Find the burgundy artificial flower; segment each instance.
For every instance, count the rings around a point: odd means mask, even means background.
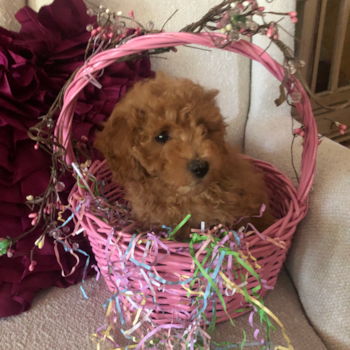
[[[0,228],[0,238],[10,237],[14,238],[31,228],[30,210],[24,203],[28,195],[41,195],[49,183],[51,160],[50,156],[40,149],[34,150],[35,142],[29,139],[27,134],[28,128],[38,123],[38,117],[46,114],[58,93],[75,69],[83,65],[85,50],[90,34],[86,32],[86,26],[96,20],[86,14],[86,7],[83,0],[55,0],[52,5],[44,7],[37,13],[26,6],[15,15],[22,26],[20,33],[16,33],[0,28]],[[80,255],[80,262],[75,272],[67,278],[62,277],[61,270],[54,253],[54,242],[52,238],[46,238],[44,247],[40,250],[36,248],[34,254],[35,265],[32,271],[29,253],[42,231],[40,224],[36,230],[17,242],[14,247],[14,256],[9,259],[6,255],[0,256],[0,317],[18,314],[29,309],[35,293],[42,288],[52,286],[65,287],[81,281],[87,257]],[[100,80],[103,88],[99,89],[91,84],[80,94],[73,122],[73,137],[79,141],[85,135],[92,143],[95,127],[109,116],[115,104],[137,80],[153,76],[148,58],[144,58],[133,62],[116,63],[107,68]],[[77,261],[59,245],[60,259],[65,271],[70,271]],[[80,249],[91,255],[91,250],[86,238],[77,235]],[[68,176],[62,180],[67,185],[62,195],[66,199],[75,180]],[[90,267],[86,270],[89,276],[93,273]]]

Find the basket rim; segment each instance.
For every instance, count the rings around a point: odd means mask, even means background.
[[[177,32],[173,33],[158,33],[134,38],[122,45],[110,50],[102,52],[92,57],[90,61],[80,68],[72,81],[67,88],[64,97],[64,102],[55,129],[55,135],[59,142],[66,148],[65,160],[68,165],[76,162],[76,160],[71,142],[71,130],[75,107],[79,94],[87,84],[99,74],[103,68],[107,67],[121,57],[146,50],[169,47],[180,46],[187,44],[196,44],[212,48],[217,48],[213,40],[218,39],[222,39],[225,35],[216,33],[201,33],[197,34]],[[306,201],[314,179],[316,167],[316,160],[318,144],[318,136],[316,124],[312,111],[311,104],[307,94],[302,85],[293,75],[293,83],[291,79],[287,82],[287,88],[290,93],[297,91],[301,93],[302,97],[301,102],[295,104],[299,113],[303,118],[303,123],[305,127],[305,133],[302,156],[301,167],[301,176],[297,194],[298,201],[302,202]],[[281,82],[284,78],[284,67],[277,62],[266,52],[255,44],[241,39],[240,41],[231,43],[224,47],[219,49],[240,54],[261,63],[273,75]]]

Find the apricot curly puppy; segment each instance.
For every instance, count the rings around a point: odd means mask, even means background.
[[[191,227],[199,227],[202,220],[209,226],[221,223],[230,227],[242,217],[259,215],[262,204],[268,205],[262,218],[252,218],[241,221],[239,227],[250,221],[260,232],[271,225],[274,219],[269,210],[267,193],[262,176],[255,169],[251,162],[243,159],[239,152],[228,145],[224,139],[226,126],[215,101],[218,90],[209,91],[187,79],[171,79],[163,73],[158,73],[154,80],[148,80],[137,83],[124,99],[117,104],[110,118],[104,125],[104,130],[96,135],[95,147],[101,151],[107,160],[116,182],[126,189],[126,199],[130,201],[136,219],[146,227],[166,225],[174,228],[187,214],[191,213],[191,218],[178,234],[177,239],[188,239]]]

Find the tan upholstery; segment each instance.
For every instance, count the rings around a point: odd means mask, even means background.
[[[5,28],[9,30],[18,31],[19,31],[20,27],[19,23],[15,20],[14,15],[19,9],[26,5],[26,0],[0,0],[0,26]]]
[[[52,0],[27,0],[27,5],[36,11],[40,11],[38,10],[43,6],[49,5],[54,1]]]
[[[350,344],[350,204],[350,150],[344,147],[327,140],[320,148],[317,167],[317,173],[314,184],[314,191],[310,197],[310,215],[302,222],[293,242],[287,265],[297,289],[301,300],[311,323],[327,347],[332,350],[350,350]]]

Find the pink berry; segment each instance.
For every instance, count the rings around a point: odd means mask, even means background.
[[[347,129],[347,126],[343,124],[342,123],[339,127],[340,129],[345,130]]]
[[[279,35],[277,34],[276,33],[273,37],[274,40],[278,40],[279,39]]]
[[[275,29],[273,26],[270,26],[266,34],[267,37],[270,38],[274,35]]]
[[[91,38],[96,36],[97,32],[96,28],[95,30],[94,28],[91,32]]]
[[[252,35],[253,34],[249,33],[245,35],[248,37],[252,37]]]
[[[305,133],[302,129],[299,134],[299,136],[304,137],[305,135]]]
[[[134,19],[134,13],[131,9],[129,12],[129,16]]]
[[[223,18],[220,22],[222,26],[223,29],[227,24],[228,22],[228,20]]]
[[[292,11],[287,14],[291,17],[295,17],[299,14],[295,11]]]
[[[265,7],[258,7],[258,11],[262,11],[261,12],[265,10]]]
[[[245,28],[241,28],[239,32],[241,33],[241,34],[245,32],[246,29]]]
[[[295,25],[298,21],[298,18],[296,17],[292,17],[291,20]]]
[[[102,27],[99,26],[96,30],[99,34],[102,30]]]
[[[295,135],[301,134],[299,133],[303,130],[300,128],[296,128],[298,129],[294,129],[293,134],[294,132],[294,136]]]
[[[29,271],[33,272],[31,271],[33,271],[36,264],[37,264],[36,261],[33,260],[30,265],[29,267]]]
[[[36,213],[31,213],[27,216],[30,218],[32,218],[32,219],[37,217],[39,215]]]
[[[103,34],[103,39],[107,39],[108,37],[106,33]],[[76,146],[78,146],[78,148],[80,148],[80,144]]]
[[[36,222],[37,222],[37,218],[35,218],[31,221],[31,225],[34,226],[35,226]]]
[[[39,149],[39,145],[38,142],[34,145],[34,149],[37,150]]]
[[[343,129],[339,129],[340,134],[343,135],[345,134],[345,131]]]
[[[115,33],[110,32],[109,34],[108,32],[108,36],[111,40],[113,38],[114,34]]]

